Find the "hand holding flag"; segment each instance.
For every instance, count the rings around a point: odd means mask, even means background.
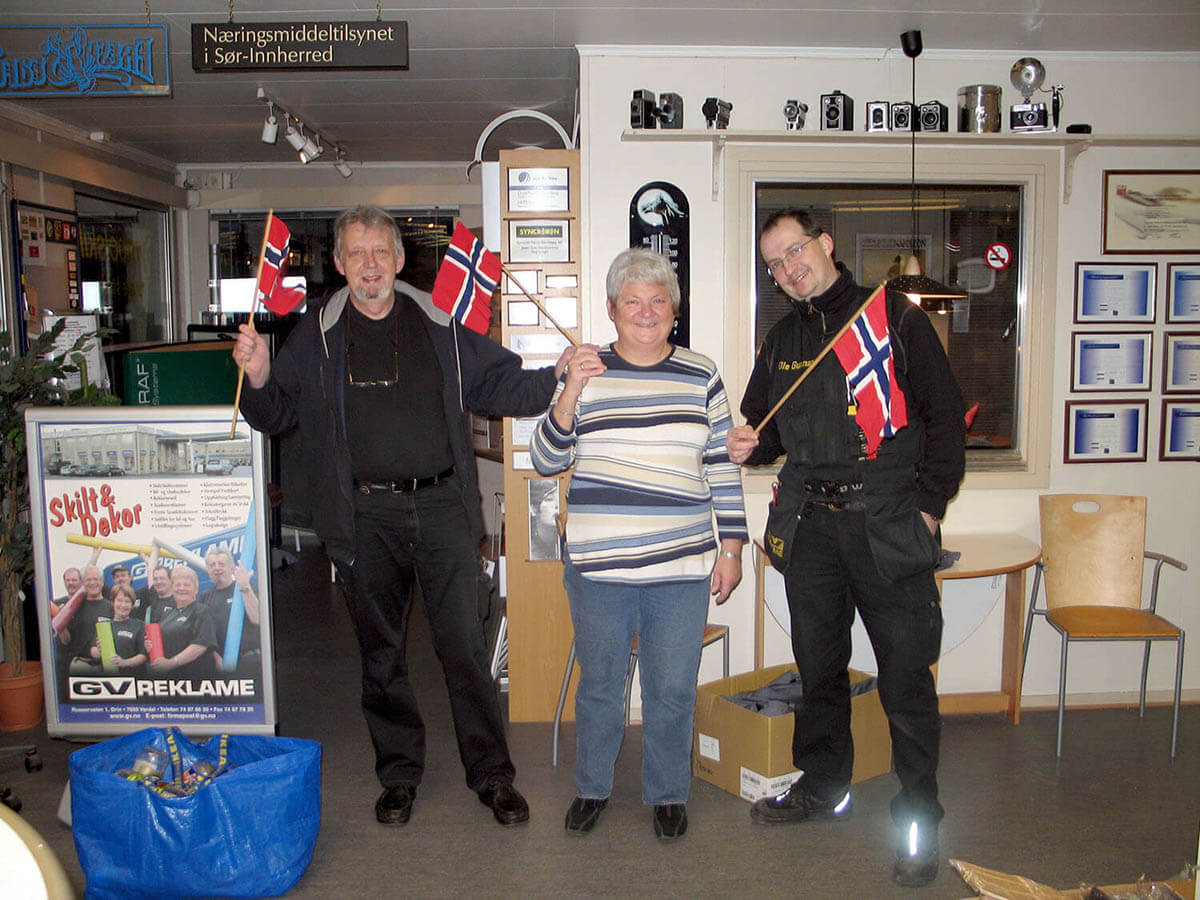
[[[282,285],[290,243],[290,231],[282,221],[274,217],[272,209],[268,211],[256,277],[256,294],[249,321],[249,328],[254,329],[254,317],[260,301],[276,315],[285,315],[297,307],[305,298],[304,288],[286,288]],[[240,398],[245,374],[245,361],[240,364],[236,389],[233,416],[230,432],[230,440],[235,437]]]

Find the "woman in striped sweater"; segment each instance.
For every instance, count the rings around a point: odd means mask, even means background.
[[[653,824],[656,836],[667,841],[684,835],[691,777],[690,752],[699,658],[710,593],[722,604],[741,579],[741,550],[747,535],[739,471],[724,451],[725,436],[732,425],[724,387],[712,360],[668,341],[681,302],[678,281],[668,259],[640,247],[620,253],[610,267],[606,281],[607,307],[618,338],[604,349],[585,344],[573,357],[530,444],[534,465],[544,475],[575,467],[566,500],[570,513],[565,535],[564,572],[581,672],[576,698],[577,740],[575,779],[577,794],[565,817],[568,834],[590,833],[611,794],[614,767],[624,734],[623,685],[633,637],[637,635],[643,702],[643,802],[654,807]]]

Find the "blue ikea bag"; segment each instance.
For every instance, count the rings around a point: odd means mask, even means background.
[[[226,743],[227,768],[189,796],[165,796],[113,773],[130,766],[143,746],[169,751],[167,730],[148,728],[77,750],[69,757],[72,827],[78,855],[86,880],[85,900],[142,900],[196,897],[265,897],[282,895],[296,883],[310,864],[320,823],[321,745],[312,740],[248,735],[215,736],[203,744],[193,743],[174,728],[170,734],[184,770],[200,759],[218,762],[222,738]],[[163,780],[171,780],[178,773],[166,772]]]

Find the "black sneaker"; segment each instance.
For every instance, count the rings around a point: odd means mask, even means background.
[[[811,792],[805,779],[801,777],[782,793],[773,797],[762,798],[754,802],[750,811],[752,821],[765,824],[780,824],[801,822],[811,818],[828,819],[842,819],[847,817],[851,809],[850,791],[839,792],[833,800],[822,799]]]
[[[686,833],[688,824],[685,804],[661,804],[655,806],[653,818],[653,827],[655,835],[662,841],[675,841]]]
[[[583,798],[576,796],[566,813],[564,827],[568,834],[581,836],[590,833],[596,825],[601,813],[608,803],[608,799]]]
[[[896,860],[893,870],[893,880],[900,885],[907,887],[922,887],[933,881],[937,874],[939,862],[939,850],[937,825],[919,828],[917,823],[913,821],[908,828],[901,831],[896,850]]]

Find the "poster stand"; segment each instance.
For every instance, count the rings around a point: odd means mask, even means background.
[[[274,734],[276,718],[268,544],[265,533],[265,462],[263,437],[239,418],[234,439],[229,438],[229,406],[132,408],[36,408],[26,414],[38,622],[44,674],[48,732],[52,737],[116,735],[151,726],[180,726],[190,734],[237,733]],[[64,621],[66,573],[78,569],[84,600]],[[99,659],[96,624],[109,622],[118,661]],[[146,633],[156,625],[162,636],[165,663],[153,663],[145,647]],[[169,569],[167,591],[154,587],[154,568]],[[128,576],[135,600],[130,604],[120,584]]]

